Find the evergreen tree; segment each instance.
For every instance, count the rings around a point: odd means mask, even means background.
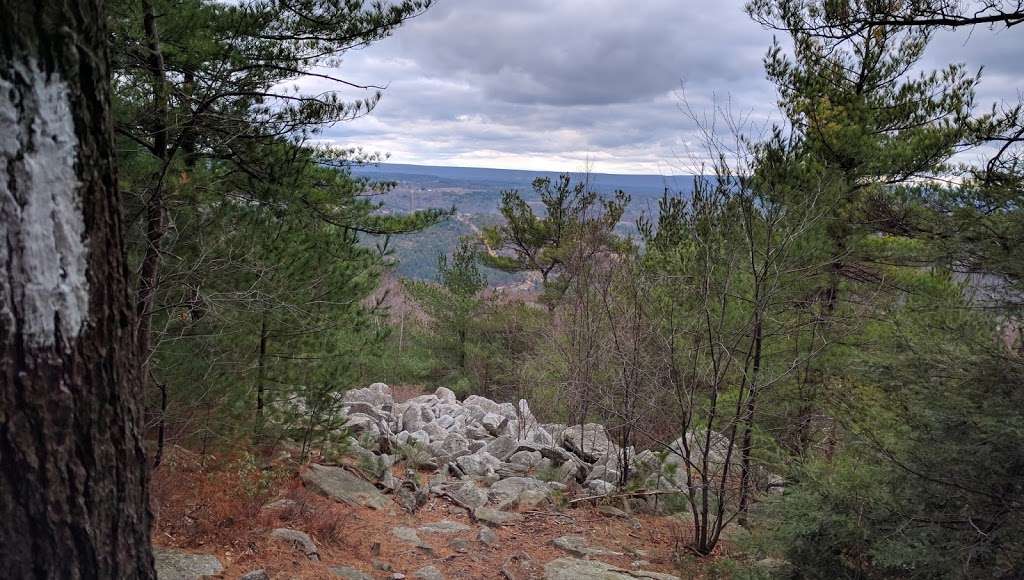
[[[813,11],[771,10],[774,4],[754,3],[752,12],[783,20],[779,25],[792,32],[793,52],[788,55],[777,42],[765,59],[767,75],[778,87],[781,107],[803,151],[796,159],[809,170],[794,172],[794,180],[807,175],[813,182],[787,187],[792,197],[782,201],[791,205],[803,204],[805,192],[816,192],[816,203],[828,210],[817,231],[816,251],[822,251],[821,266],[810,274],[818,281],[805,299],[820,321],[808,330],[805,342],[812,351],[835,341],[836,336],[853,334],[862,314],[855,311],[869,294],[894,290],[885,283],[883,260],[870,253],[875,246],[869,241],[903,210],[895,186],[939,174],[960,145],[975,139],[975,124],[971,117],[977,77],[968,75],[963,66],[953,64],[943,70],[908,74],[920,62],[929,38],[927,31],[884,27],[858,28],[856,24],[837,21],[835,27],[845,31],[843,43],[827,43],[806,28]],[[829,397],[828,386],[843,384],[842,350],[834,349],[804,369],[797,396],[802,402],[794,418],[790,446],[802,454],[815,445],[829,446],[832,427],[823,406]],[[824,413],[826,420],[814,420]]]
[[[484,302],[483,293],[487,286],[486,276],[478,267],[478,251],[472,239],[462,237],[450,260],[443,254],[438,255],[438,274],[437,285],[407,280],[406,287],[431,318],[434,331],[440,340],[443,357],[451,359],[452,370],[465,377],[467,369],[467,353],[472,339],[471,334],[476,317],[480,314]]]
[[[387,37],[407,19],[427,8],[430,2],[408,1],[391,4],[321,0],[255,0],[228,4],[203,0],[137,2],[113,2],[109,9],[115,58],[115,119],[122,153],[120,179],[126,195],[130,258],[137,273],[138,342],[145,365],[150,423],[162,443],[165,436],[206,439],[235,433],[255,420],[265,436],[268,414],[285,433],[306,438],[313,423],[332,421],[327,402],[361,377],[362,360],[377,355],[386,330],[370,297],[389,262],[386,237],[422,229],[448,215],[443,210],[384,215],[372,197],[393,185],[372,183],[349,173],[351,164],[377,161],[372,154],[307,145],[324,128],[369,112],[382,93],[321,72],[348,50]],[[345,102],[335,90],[312,95],[288,88],[289,82],[303,77],[370,92],[368,98]],[[375,250],[372,236],[384,236],[384,246]]]
[[[1015,242],[1020,236],[1019,165],[1012,145],[1018,111],[972,117],[973,90],[979,81],[956,64],[939,73],[909,74],[924,50],[932,29],[866,21],[850,15],[904,10],[903,3],[817,3],[753,2],[754,15],[794,34],[796,59],[785,58],[777,48],[768,58],[769,74],[782,86],[783,105],[807,146],[804,160],[833,178],[836,210],[824,231],[829,251],[830,293],[839,300],[816,336],[829,337],[843,311],[861,313],[839,349],[833,346],[812,378],[816,383],[833,385],[822,404],[837,427],[833,445],[822,456],[807,455],[794,474],[794,483],[773,519],[796,578],[838,574],[851,578],[1016,578],[1022,572],[1020,459],[1019,407],[1020,362],[1016,353],[1015,286],[1019,281]],[[959,168],[948,161],[959,148],[991,140],[993,135],[1009,135],[988,165]],[[938,3],[914,3],[914,9]]]
[[[593,238],[587,245],[595,252],[612,247],[615,238],[613,231],[629,202],[628,196],[619,190],[609,200],[590,190],[586,180],[573,183],[569,174],[562,174],[554,183],[548,177],[536,178],[531,186],[539,196],[545,211],[543,215],[538,215],[516,190],[504,190],[499,210],[506,223],[485,229],[482,238],[487,250],[480,256],[486,265],[507,272],[533,272],[539,275],[547,296],[549,307],[553,307],[566,287],[566,265],[577,243],[585,237]],[[601,243],[593,243],[599,237]]]

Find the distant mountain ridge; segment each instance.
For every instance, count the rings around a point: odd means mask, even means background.
[[[556,178],[563,173],[569,173],[575,179],[589,178],[595,191],[606,193],[620,189],[628,193],[661,194],[667,188],[672,191],[691,191],[693,175],[620,174],[568,172],[441,166],[383,163],[376,165],[361,166],[353,169],[353,174],[381,179],[393,179],[401,182],[403,176],[407,179],[421,178],[436,178],[444,180],[471,182],[509,188],[529,188],[534,179],[540,177]]]

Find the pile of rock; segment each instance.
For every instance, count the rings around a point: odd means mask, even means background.
[[[443,495],[472,511],[485,506],[500,510],[518,506],[533,507],[549,501],[553,493],[565,492],[569,487],[594,495],[610,494],[620,482],[624,464],[629,466],[630,479],[649,489],[685,492],[686,480],[682,457],[686,448],[694,454],[708,445],[711,469],[721,469],[729,439],[713,431],[709,438],[690,434],[670,444],[676,452],[657,454],[647,450],[637,454],[633,448],[622,449],[611,440],[602,425],[591,423],[581,425],[541,424],[523,399],[516,404],[500,403],[473,394],[460,402],[452,391],[446,388],[396,404],[388,385],[379,383],[346,392],[342,398],[348,454],[359,457],[363,468],[380,478],[379,486],[394,492],[405,509],[414,509],[424,501],[416,496],[421,490],[394,476],[390,467],[400,460],[414,467],[432,467],[439,472],[425,491]],[[323,488],[322,475],[306,473],[307,482]],[[363,488],[346,495],[367,495]],[[331,477],[346,478],[342,472]]]
[[[441,476],[432,481],[431,491],[449,496],[458,503],[474,509],[489,502],[499,509],[520,505],[536,505],[547,501],[552,491],[565,491],[568,485],[575,483],[596,494],[610,493],[620,478],[621,462],[636,460],[632,449],[622,450],[612,442],[601,424],[572,425],[540,424],[524,399],[515,405],[472,395],[459,402],[454,393],[446,388],[396,404],[387,384],[377,383],[365,388],[348,391],[344,396],[345,428],[352,437],[348,442],[350,453],[361,457],[386,480],[390,472],[386,467],[401,459],[438,469]],[[483,482],[491,487],[487,492],[465,482]],[[385,482],[385,487],[391,487],[395,482]]]

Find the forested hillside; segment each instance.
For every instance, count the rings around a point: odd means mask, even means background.
[[[926,57],[952,29],[1018,43],[1024,15],[1020,2],[928,0],[751,0],[733,14],[772,32],[761,63],[775,100],[764,116],[734,105],[727,73],[713,95],[673,94],[690,166],[685,175],[619,175],[578,170],[539,172],[386,163],[387,155],[337,137],[402,89],[402,80],[349,77],[350,62],[439,8],[451,19],[469,6],[420,0],[45,0],[38,5],[0,0],[0,234],[0,569],[10,578],[547,578],[1024,579],[1024,116],[1020,77],[995,80],[959,61],[934,69]],[[496,131],[479,137],[475,160],[498,151]],[[994,104],[981,97],[993,84],[1017,96]],[[473,121],[445,102],[442,124]],[[628,43],[596,46],[614,64]],[[602,97],[589,94],[579,112],[597,114]],[[381,58],[381,70],[408,70],[408,61]],[[483,73],[463,73],[447,85],[471,86]],[[581,140],[579,129],[565,129],[544,138]],[[516,114],[543,98],[515,96]]]

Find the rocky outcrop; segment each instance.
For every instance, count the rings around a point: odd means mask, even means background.
[[[344,396],[347,429],[355,438],[349,439],[349,453],[374,469],[386,489],[397,490],[389,469],[395,455],[420,466],[435,466],[441,473],[460,481],[462,485],[431,484],[431,492],[446,496],[471,511],[488,504],[500,510],[516,506],[535,507],[549,502],[553,485],[575,483],[588,487],[590,493],[613,490],[619,472],[610,466],[622,454],[599,425],[569,426],[539,423],[524,399],[515,404],[501,403],[473,394],[460,403],[453,392],[445,388],[395,404],[388,386],[378,383],[366,388],[349,391]],[[321,493],[349,503],[380,508],[386,502],[359,483],[359,479],[341,469],[315,465],[302,475],[307,484]]]
[[[410,480],[395,479],[390,467],[397,461],[404,461],[408,467],[429,467],[438,470],[427,488],[430,493],[446,497],[473,513],[483,508],[501,511],[516,508],[536,508],[552,501],[552,491],[564,492],[570,487],[588,495],[613,494],[629,464],[630,480],[650,488],[686,493],[686,471],[682,456],[683,448],[700,449],[708,445],[706,432],[700,437],[690,434],[672,443],[668,454],[619,448],[601,424],[568,425],[539,423],[524,399],[515,404],[497,402],[474,394],[460,402],[451,390],[444,388],[396,404],[388,386],[378,382],[366,388],[351,390],[344,394],[348,453],[358,459],[360,467],[379,479],[377,485],[396,495],[404,508],[413,512],[425,499],[403,497]],[[301,475],[307,486],[338,501],[381,509],[394,503],[369,483],[342,468],[312,465]],[[729,442],[727,438],[714,432],[710,439],[710,470],[721,469]],[[780,480],[764,476],[764,488],[781,489]]]

